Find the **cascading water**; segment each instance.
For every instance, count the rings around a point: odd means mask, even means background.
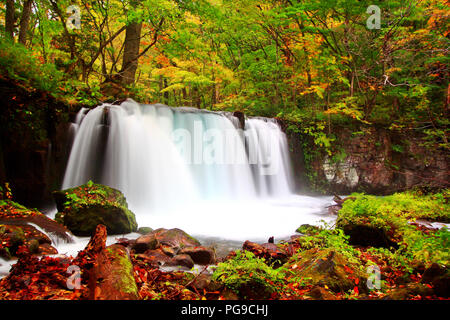
[[[120,190],[125,194],[130,208],[136,215],[139,225],[157,227],[179,227],[192,234],[212,236],[230,239],[266,239],[270,236],[288,236],[300,223],[311,223],[311,215],[320,212],[329,200],[294,195],[292,191],[291,170],[286,137],[275,120],[262,118],[246,119],[244,130],[239,129],[239,121],[230,114],[212,112],[190,108],[172,108],[161,105],[140,105],[130,99],[119,105],[104,104],[88,112],[81,110],[76,120],[76,133],[66,171],[62,188],[74,187],[92,180]],[[314,219],[319,220],[320,216],[314,215]]]

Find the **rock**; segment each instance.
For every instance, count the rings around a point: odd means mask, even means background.
[[[296,232],[307,235],[311,235],[316,234],[322,229],[319,227],[307,224],[303,224],[298,228],[297,228]]]
[[[152,232],[153,230],[152,228],[148,227],[139,227],[136,232],[140,234],[145,235]]]
[[[147,263],[154,267],[158,267],[169,261],[171,257],[167,256],[161,249],[156,249],[158,250],[149,250],[147,251],[143,254],[138,254],[136,257],[143,260]]]
[[[339,210],[343,207],[339,205],[332,205],[328,207],[327,206],[328,212],[331,215],[335,215],[337,216],[339,212]]]
[[[38,254],[43,255],[53,255],[58,254],[58,250],[49,244],[45,243],[40,245],[39,244],[38,250]]]
[[[34,239],[30,241],[29,240],[28,248],[30,252],[30,253],[35,254],[39,252],[39,241],[38,241]]]
[[[97,256],[94,266],[90,272],[88,288],[89,286],[90,298],[92,300],[135,300],[139,298],[138,290],[133,273],[133,266],[126,248],[120,245],[111,245],[100,252]]]
[[[225,287],[221,292],[221,296],[222,296],[224,300],[229,300],[233,301],[236,300],[240,300],[240,298],[238,294],[236,292],[229,288]]]
[[[367,292],[367,288],[366,283],[367,279],[366,275],[359,266],[352,263],[343,255],[331,249],[312,249],[307,251],[301,252],[295,255],[283,266],[290,275],[294,274],[306,280],[310,285],[322,287],[327,286],[332,292],[346,292],[353,289],[356,285],[359,289],[359,292]]]
[[[391,300],[406,300],[418,295],[422,297],[428,296],[432,296],[433,294],[433,289],[432,289],[425,285],[420,283],[410,283],[401,288],[396,288],[390,291],[387,296],[386,299]]]
[[[163,253],[170,257],[171,257],[175,256],[178,251],[178,249],[176,248],[170,247],[163,245],[165,246],[161,246],[161,251],[162,249]]]
[[[177,228],[167,230],[169,229],[160,228],[153,231],[152,234],[154,234],[156,238],[163,246],[180,249],[187,247],[191,247],[200,246],[200,242],[182,230]]]
[[[243,130],[245,127],[245,114],[243,112],[239,111],[235,111],[233,114],[233,116],[235,116],[239,121],[239,128]]]
[[[59,211],[56,216],[56,220],[63,224],[77,236],[91,236],[97,225],[101,224],[106,226],[108,234],[124,234],[136,231],[137,227],[135,216],[128,208],[126,200],[122,193],[115,189],[90,182],[86,184],[75,188],[59,191],[55,191],[53,194]]]
[[[310,292],[311,297],[316,300],[336,300],[336,298],[334,295],[324,288],[319,286],[315,286]]]
[[[428,269],[426,269],[422,276],[421,283],[428,283],[432,285],[435,293],[437,296],[446,298],[450,297],[450,272],[446,266],[442,266],[434,262]]]
[[[213,249],[200,246],[196,246],[198,247],[188,247],[183,249],[178,253],[182,254],[186,254],[190,256],[194,262],[196,264],[205,265],[214,264],[216,260],[215,253]]]
[[[151,234],[144,235],[136,239],[136,240],[132,246],[132,249],[137,253],[143,253],[147,251],[148,250],[153,250],[157,249],[160,245],[158,240],[154,234],[150,233]]]
[[[269,251],[261,245],[248,240],[246,241],[245,241],[242,247],[243,250],[249,251],[253,253],[256,257],[262,258],[268,260],[270,260],[271,257]]]
[[[20,246],[25,246],[33,254],[39,255],[58,254],[57,250],[51,246],[51,240],[46,235],[39,231],[34,226],[28,225],[2,225],[2,232],[0,235],[0,256],[8,260],[16,256],[16,253]]]
[[[209,287],[212,281],[212,279],[211,275],[207,274],[198,274],[200,275],[196,276],[190,284],[190,286],[200,291],[206,290],[211,291],[216,291],[214,290],[209,290]]]
[[[269,264],[276,263],[275,267],[287,261],[289,255],[278,247],[278,246],[272,243],[266,243],[261,245],[247,240],[244,243],[242,249],[252,252],[257,257],[265,259]]]
[[[398,248],[398,244],[394,241],[390,239],[385,229],[373,226],[366,224],[356,224],[347,222],[342,224],[340,219],[336,225],[343,230],[345,234],[349,236],[349,244],[357,246],[369,247]]]
[[[190,256],[186,254],[178,254],[165,263],[164,266],[179,266],[184,267],[188,269],[192,269],[194,265],[194,262]]]
[[[0,225],[19,226],[22,228],[32,227],[30,223],[34,224],[43,229],[45,232],[54,234],[65,241],[70,243],[74,242],[68,229],[59,223],[49,218],[37,210],[28,208],[21,205],[10,200],[2,200],[0,207]],[[33,227],[36,235],[35,238],[43,238],[38,240],[42,243],[51,243],[50,239],[44,234]]]

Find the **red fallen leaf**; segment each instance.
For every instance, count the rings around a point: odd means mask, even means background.
[[[357,286],[355,286],[353,290],[354,290],[355,294],[355,295],[359,295],[359,290]]]

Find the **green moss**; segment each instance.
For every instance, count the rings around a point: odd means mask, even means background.
[[[319,249],[316,248],[298,253],[291,258],[282,268],[284,276],[295,282],[303,282],[304,285],[317,285],[329,287],[332,291],[339,292],[345,292],[354,288],[355,284],[355,279],[358,279],[360,283],[365,283],[366,277],[364,272],[365,268],[360,264],[359,260],[350,260],[344,255],[338,252],[333,248]]]
[[[110,256],[114,258],[114,262],[118,264],[120,267],[116,269],[121,273],[116,278],[117,280],[114,285],[115,285],[116,289],[124,293],[133,294],[137,295],[138,290],[137,287],[136,282],[133,276],[133,266],[127,254],[122,250],[113,250],[110,246],[106,250]]]
[[[11,200],[5,199],[7,200],[0,200],[0,214],[6,214],[6,215],[10,214],[31,215],[37,213],[37,211],[35,210],[30,209]]]
[[[449,258],[450,232],[446,229],[424,231],[412,224],[417,219],[450,222],[450,214],[448,201],[449,197],[449,191],[445,190],[439,193],[426,195],[416,192],[406,192],[384,197],[378,197],[361,194],[353,194],[354,199],[345,201],[342,208],[339,212],[337,227],[345,230],[350,225],[362,225],[382,230],[399,245],[395,253],[411,260],[417,260],[427,264],[435,262],[449,265]]]
[[[241,298],[248,298],[247,294],[257,294],[259,298],[266,298],[280,289],[283,283],[283,275],[277,270],[273,269],[265,263],[264,259],[258,258],[252,253],[248,251],[237,251],[236,256],[222,263],[219,263],[213,274],[212,279],[220,282],[240,295]]]

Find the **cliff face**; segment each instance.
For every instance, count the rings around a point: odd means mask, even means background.
[[[429,150],[423,145],[424,141],[423,136],[414,132],[395,133],[384,129],[371,127],[357,132],[344,128],[335,128],[334,133],[337,138],[335,142],[338,146],[339,156],[330,157],[326,153],[318,151],[311,140],[302,133],[288,133],[295,170],[295,175],[299,184],[307,185],[309,189],[327,193],[348,194],[352,192],[365,192],[375,194],[389,194],[418,186],[437,187],[449,187],[449,155],[447,151],[440,149]]]
[[[10,80],[2,78],[0,82],[0,96],[2,100],[2,106],[0,110],[0,183],[9,182],[15,200],[27,206],[36,207],[44,205],[51,200],[51,193],[52,189],[58,188],[63,172],[67,156],[68,134],[70,107],[59,102],[46,92],[25,88]]]

